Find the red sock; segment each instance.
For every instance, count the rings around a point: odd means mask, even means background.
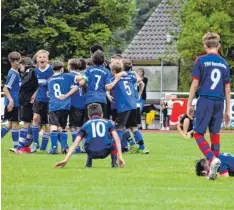
[[[220,151],[220,135],[219,133],[217,134],[210,134],[211,145],[211,149],[215,156],[217,157],[219,155]]]

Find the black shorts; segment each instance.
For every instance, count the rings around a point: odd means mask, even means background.
[[[86,148],[86,153],[88,154],[89,158],[94,159],[102,159],[106,158],[111,152],[111,149],[104,149],[100,151],[90,151],[90,150]]]
[[[5,106],[4,113],[4,120],[7,120],[13,122],[19,122],[19,107],[14,107],[12,111],[10,113],[7,109],[7,106]]]
[[[141,124],[141,114],[140,107],[137,107],[137,111],[136,109],[137,115],[137,123],[138,125]]]
[[[112,115],[112,121],[115,121],[117,117],[117,109],[112,109],[111,113]]]
[[[65,129],[67,125],[67,121],[69,113],[69,110],[59,110],[51,112],[49,114],[49,124],[51,125],[55,125],[59,127],[63,127],[61,128]]]
[[[107,117],[107,104],[102,103],[98,102],[92,102],[95,103],[100,104],[102,108],[103,114],[103,118],[107,119],[108,115]],[[85,121],[88,121],[88,112],[87,108],[89,104],[86,104],[85,113]]]
[[[33,106],[33,113],[39,114],[40,116],[40,124],[44,125],[47,124],[48,124],[48,103],[46,102],[37,102],[37,100]]]
[[[20,120],[24,122],[31,122],[33,118],[33,104],[30,103],[25,105],[20,106]]]
[[[133,110],[131,110],[123,112],[117,113],[116,122],[115,121],[116,128],[122,128],[127,127],[125,128],[137,127],[137,110],[135,109]]]
[[[86,109],[79,109],[72,106],[71,106],[69,114],[69,127],[80,127],[84,124],[85,110]]]

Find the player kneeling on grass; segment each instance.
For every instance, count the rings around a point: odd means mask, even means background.
[[[177,129],[183,137],[188,138],[194,137],[193,136],[193,132],[194,134],[193,127],[193,119],[189,118],[190,117],[186,114],[184,114],[182,118],[180,120],[177,126]]]
[[[87,153],[88,157],[87,158],[86,167],[92,167],[92,159],[102,159],[106,158],[111,153],[111,167],[117,167],[117,160],[118,158],[118,163],[120,167],[124,167],[125,163],[122,156],[121,147],[120,141],[116,131],[115,130],[115,126],[109,120],[103,119],[103,113],[101,105],[96,103],[91,103],[93,104],[88,105],[88,112],[89,120],[84,124],[79,132],[75,141],[71,147],[68,153],[63,161],[56,164],[55,167],[64,167],[79,144],[82,138],[86,137],[85,145],[85,149]],[[114,138],[114,143],[113,141]]]
[[[220,159],[221,163],[219,168],[218,169],[219,175],[225,177],[234,176],[234,156],[230,154],[226,153],[219,153],[221,154],[217,157]],[[195,168],[197,176],[207,176],[208,173],[209,175],[209,162],[208,160],[204,158],[196,162]]]

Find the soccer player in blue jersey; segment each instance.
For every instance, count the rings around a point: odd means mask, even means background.
[[[69,124],[70,130],[72,134],[72,142],[74,142],[76,138],[77,134],[77,133],[84,122],[85,110],[86,91],[85,88],[80,86],[76,83],[73,85],[78,87],[78,91],[75,92],[71,97],[71,106],[69,114]],[[84,75],[80,72],[84,70],[85,70],[86,67],[85,62],[82,66],[82,61],[79,59],[70,59],[68,62],[68,69],[70,73],[71,74],[75,76],[78,75]],[[76,151],[74,152],[79,153],[81,152],[80,147],[81,146],[77,146]]]
[[[19,98],[20,80],[21,82],[20,76],[18,70],[20,66],[21,57],[20,53],[16,52],[12,52],[8,55],[8,59],[11,65],[11,69],[8,72],[7,79],[3,89],[4,95],[5,93],[5,97],[4,106],[5,104],[4,116],[5,120],[9,120],[8,121],[7,125],[1,128],[1,138],[3,138],[12,128],[12,139],[14,148],[17,148],[18,144],[19,136],[19,132],[18,128],[19,124],[19,118],[18,114],[19,104]]]
[[[129,72],[130,68],[129,64],[132,62],[128,60],[123,60],[123,64],[119,61],[115,61],[112,63],[110,65],[113,75],[119,74],[119,73],[123,72],[123,69],[128,71],[124,71],[126,75],[121,78],[114,87],[115,89],[115,94],[114,98],[116,105],[117,111],[117,115],[115,123],[116,123],[116,127],[118,131],[119,138],[120,138],[122,144],[123,135],[125,135],[125,138],[128,139],[129,143],[132,148],[134,147],[135,143],[130,137],[129,131],[127,129],[124,134],[123,132],[126,128],[130,128],[130,129],[134,135],[136,141],[139,146],[138,152],[145,154],[149,154],[149,150],[145,147],[143,137],[137,127],[137,115],[136,96],[134,86],[136,82],[140,80],[139,76],[134,72]],[[127,65],[128,67],[129,69],[127,69]],[[113,79],[110,80],[113,81]]]
[[[228,177],[230,176],[234,176],[234,156],[230,154],[226,153],[220,153],[218,157],[220,161],[221,161],[220,166],[218,169],[218,172],[220,176]],[[202,159],[198,161],[197,160],[195,167],[196,172],[197,176],[207,176],[208,173],[209,175],[209,161],[206,159]]]
[[[68,148],[67,141],[68,137],[66,129],[67,121],[69,113],[71,103],[71,99],[70,97],[74,92],[78,90],[78,87],[72,87],[74,83],[77,83],[79,78],[77,75],[71,74],[63,73],[64,69],[63,63],[59,62],[54,62],[53,67],[54,75],[49,79],[48,84],[49,106],[49,118],[50,128],[51,148],[49,152],[51,154],[58,154],[58,139],[60,139],[62,149],[62,153],[65,154]],[[60,130],[61,128],[61,132],[57,132]]]
[[[46,129],[44,133],[43,132],[42,143],[40,149],[42,150],[46,150],[49,138],[49,134],[48,115],[48,105],[49,99],[47,95],[48,87],[48,80],[53,74],[53,67],[48,64],[49,58],[49,52],[45,50],[39,50],[36,54],[36,58],[38,66],[35,70],[36,75],[38,79],[39,87],[38,89],[33,96],[33,97],[32,101],[33,103],[35,98],[35,102],[33,108],[34,113],[32,127],[32,134],[34,143],[32,148],[32,152],[36,152],[39,147],[39,140],[40,124],[42,125],[46,125]]]
[[[118,136],[115,130],[115,127],[110,120],[103,119],[103,114],[102,110],[101,105],[96,103],[91,103],[93,104],[88,105],[88,110],[89,120],[82,127],[78,134],[76,139],[65,158],[63,161],[56,164],[55,167],[63,167],[66,165],[72,154],[79,144],[82,138],[86,138],[85,144],[85,148],[88,156],[87,158],[86,167],[92,167],[92,159],[101,159],[106,158],[111,153],[111,167],[117,167],[117,161],[120,167],[124,167],[125,163],[122,156],[120,141]]]
[[[210,164],[210,172],[207,178],[213,180],[216,178],[216,174],[220,164],[220,160],[218,158],[220,150],[220,129],[223,117],[224,103],[224,99],[226,99],[226,104],[224,116],[227,125],[230,121],[230,70],[227,63],[218,53],[220,46],[220,38],[218,34],[209,32],[203,36],[203,41],[204,47],[207,54],[197,58],[194,65],[192,74],[193,80],[190,91],[187,110],[188,116],[192,119],[191,113],[192,111],[192,100],[197,92],[198,98],[194,121],[194,137],[201,151],[209,162]],[[211,149],[204,136],[207,127],[209,127],[211,144]]]

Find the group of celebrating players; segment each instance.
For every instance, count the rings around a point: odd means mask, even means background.
[[[84,148],[87,154],[86,167],[92,167],[92,159],[104,158],[111,154],[111,167],[125,166],[121,151],[137,152],[144,154],[150,154],[144,143],[143,137],[137,126],[140,122],[138,105],[144,84],[140,76],[132,70],[132,62],[128,59],[124,59],[119,55],[112,56],[108,69],[105,63],[103,48],[97,44],[91,48],[91,62],[87,63],[82,59],[69,59],[67,67],[69,73],[64,73],[64,63],[57,61],[49,65],[49,52],[40,49],[33,58],[34,62],[29,58],[22,58],[18,52],[11,52],[8,57],[11,65],[4,88],[5,98],[5,117],[8,121],[7,125],[0,130],[2,138],[12,129],[13,150],[16,154],[35,152],[39,149],[46,150],[49,138],[51,139],[51,146],[49,154],[58,154],[58,142],[60,142],[62,153],[67,154],[64,160],[54,165],[64,167],[73,153],[81,153],[80,143],[84,138]],[[187,116],[194,120],[193,130],[195,139],[201,151],[206,158],[196,162],[196,175],[206,175],[208,179],[213,180],[217,178],[217,172],[225,176],[233,175],[234,169],[234,159],[232,155],[220,153],[220,129],[223,117],[224,99],[226,99],[224,117],[227,124],[230,120],[230,70],[227,63],[218,53],[220,46],[220,38],[218,34],[208,32],[203,38],[204,47],[207,54],[196,58],[193,70],[193,81],[190,91],[188,103]],[[68,118],[73,144],[69,149],[68,145],[67,122]],[[39,147],[39,133],[41,125],[46,125],[41,144]],[[193,110],[192,101],[196,94],[198,98],[194,119],[192,115]],[[211,147],[203,136],[209,126]],[[22,128],[18,132],[18,112],[23,123]],[[112,121],[109,120],[108,100],[111,104],[112,114]],[[21,86],[20,81],[19,68],[23,75]],[[130,136],[133,132],[134,139]],[[29,147],[33,142],[32,149]]]

